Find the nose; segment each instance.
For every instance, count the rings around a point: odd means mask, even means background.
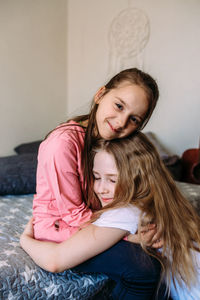
[[[120,114],[117,119],[116,126],[118,130],[121,129],[125,128],[128,120],[128,117],[125,115]]]
[[[96,189],[99,194],[104,194],[108,193],[108,189],[106,184],[102,179],[98,184],[98,187],[97,185]]]

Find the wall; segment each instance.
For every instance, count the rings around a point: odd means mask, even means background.
[[[16,145],[24,142],[28,142],[43,138],[51,129],[66,118],[66,18],[67,0],[59,0],[59,5],[57,0],[0,0],[0,136],[1,140],[0,147],[0,156],[14,154],[13,149]]]
[[[158,106],[155,113],[145,131],[150,130],[154,131],[157,136],[172,153],[181,154],[186,148],[197,147],[200,133],[200,120],[199,116],[200,106],[199,92],[200,80],[199,72],[200,66],[199,54],[200,50],[200,0],[100,0],[10,0],[0,0],[0,152],[0,156],[13,154],[13,148],[20,143],[33,141],[44,137],[46,133],[69,116],[79,113],[85,112],[92,97],[97,89],[106,82],[110,75],[108,71],[111,57],[111,49],[108,39],[108,34],[112,21],[122,10],[133,7],[140,9],[146,13],[150,22],[150,38],[142,54],[137,58],[141,67],[155,77],[160,87],[160,97]],[[138,62],[134,59],[129,59],[124,66],[133,66]],[[111,73],[115,73],[114,66]]]
[[[153,131],[156,135],[172,153],[181,154],[186,148],[197,147],[200,134],[200,98],[199,94],[200,80],[200,61],[199,57],[200,49],[200,0],[134,0],[130,1],[120,0],[68,0],[68,19],[67,68],[67,100],[68,113],[72,115],[84,111],[95,92],[107,80],[110,55],[110,47],[108,41],[108,34],[112,20],[123,10],[129,7],[136,7],[146,13],[150,22],[150,38],[142,54],[136,59],[127,61],[127,68],[139,62],[143,70],[153,75],[160,87],[160,100],[155,113],[145,131]]]

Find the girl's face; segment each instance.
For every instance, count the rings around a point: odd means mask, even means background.
[[[141,125],[148,109],[148,100],[144,89],[137,85],[131,84],[128,82],[123,82],[117,88],[110,90],[107,94],[103,95],[105,88],[101,88],[95,95],[95,101],[98,105],[96,116],[96,120],[99,133],[101,137],[107,140],[110,140],[118,138],[123,138],[130,135],[133,132]]]
[[[105,151],[101,150],[101,151],[97,152],[94,158],[93,170],[94,182],[94,191],[98,197],[102,205],[103,206],[104,206],[113,201],[114,197],[115,190],[118,177],[118,171],[113,156]]]

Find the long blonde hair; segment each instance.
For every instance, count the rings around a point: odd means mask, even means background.
[[[96,213],[95,219],[104,211],[108,209],[124,206],[128,204],[132,204],[138,207],[141,211],[141,216],[145,216],[145,220],[156,223],[161,232],[164,243],[162,253],[157,254],[158,259],[162,261],[165,266],[163,273],[167,279],[168,287],[170,283],[170,274],[172,274],[172,278],[182,278],[189,287],[195,278],[195,267],[192,256],[191,249],[200,251],[200,218],[188,200],[185,199],[177,187],[172,177],[164,165],[157,151],[153,145],[143,133],[138,132],[130,136],[120,140],[115,140],[109,141],[99,140],[93,148],[92,159],[99,150],[104,150],[113,155],[119,173],[115,191],[114,201]],[[150,249],[144,249],[151,254]],[[141,217],[141,223],[143,218]]]

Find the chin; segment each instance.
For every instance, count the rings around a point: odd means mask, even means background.
[[[121,136],[117,135],[119,134],[113,133],[114,134],[110,133],[106,134],[107,133],[103,134],[102,133],[101,137],[106,140],[111,140],[121,138]]]
[[[105,139],[103,140],[108,140],[108,141],[116,138],[116,137],[104,134],[100,134],[101,138]]]

